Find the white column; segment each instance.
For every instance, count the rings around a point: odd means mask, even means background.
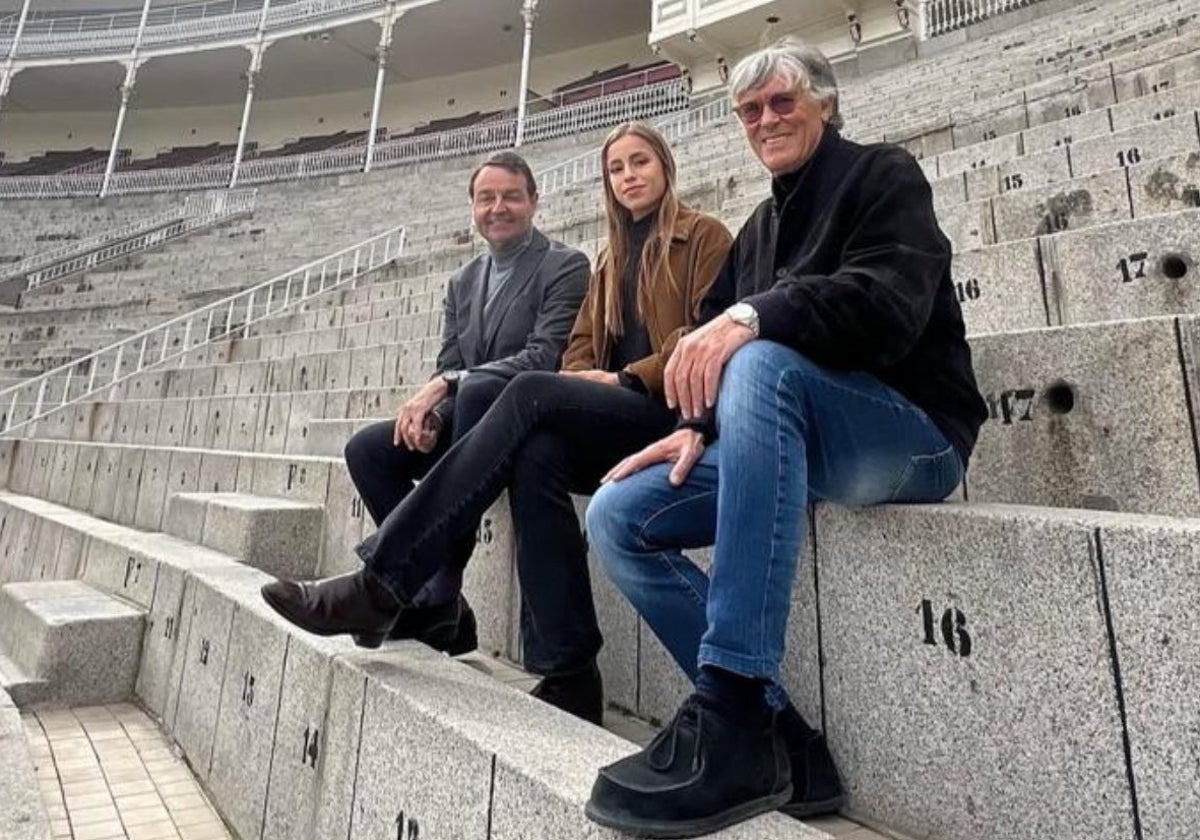
[[[245,141],[247,136],[256,81],[261,69],[263,54],[269,44],[265,42],[265,27],[271,0],[264,0],[256,31],[256,41],[248,47],[251,54],[251,60],[246,74],[247,88],[234,160],[232,166],[229,186],[231,190],[236,184],[244,154]]]
[[[247,87],[242,116],[229,185],[231,189],[236,186],[240,168],[243,159],[245,145],[250,119],[256,81],[261,69],[263,54],[265,50],[264,44],[260,41],[250,47],[251,59],[246,75],[247,81]]]
[[[108,158],[99,197],[104,199],[108,190],[118,154],[120,141],[129,103],[135,86],[138,65],[137,61],[131,61],[126,64],[126,73],[125,80],[120,89],[121,93],[121,100]]]
[[[395,21],[404,13],[397,13],[394,3],[389,5],[388,12],[376,22],[381,26],[380,40],[377,46],[377,70],[366,153],[363,171],[370,172],[373,162],[386,70]]]
[[[136,34],[130,57],[126,64],[126,76],[121,88],[121,100],[109,155],[99,195],[103,199],[108,191],[119,150],[119,146],[128,107],[135,85],[138,68],[142,62],[138,61],[138,54],[143,36],[152,0],[144,0]]]
[[[19,42],[22,36],[27,19],[29,10],[31,4],[31,0],[24,0],[17,27],[7,58],[9,69],[16,55]]]
[[[527,94],[533,25],[537,12],[538,0],[524,0],[521,13],[524,19],[524,34],[517,119],[515,146],[519,147],[523,142],[527,100]]]

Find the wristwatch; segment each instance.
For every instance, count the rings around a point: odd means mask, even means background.
[[[751,330],[755,338],[759,338],[760,328],[760,320],[757,311],[749,304],[743,302],[739,302],[731,306],[725,310],[725,314],[729,316],[734,322],[747,327]]]
[[[441,374],[442,380],[446,383],[449,396],[455,396],[457,392],[459,384],[465,372],[460,370],[447,371]]]

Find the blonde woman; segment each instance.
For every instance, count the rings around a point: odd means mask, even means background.
[[[676,171],[672,153],[662,136],[648,125],[630,122],[611,132],[602,149],[608,240],[575,323],[559,373],[524,372],[514,378],[475,427],[465,434],[357,550],[366,567],[359,572],[315,583],[275,582],[264,587],[263,596],[281,614],[307,631],[328,635],[352,632],[361,645],[375,646],[394,629],[421,589],[442,568],[453,546],[505,489],[509,491],[522,596],[524,667],[543,677],[534,696],[593,722],[600,723],[604,697],[595,658],[602,644],[591,595],[586,545],[570,494],[594,492],[603,476],[620,460],[670,431],[677,420],[663,397],[663,369],[677,340],[694,322],[697,306],[727,256],[732,237],[718,220],[683,206],[675,195]],[[440,592],[438,600],[455,601],[458,592]]]

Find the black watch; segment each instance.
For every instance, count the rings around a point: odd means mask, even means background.
[[[449,396],[456,396],[459,383],[464,371],[456,370],[441,373],[441,378],[446,383]]]

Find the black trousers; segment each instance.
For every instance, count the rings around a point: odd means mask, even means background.
[[[481,516],[507,487],[510,493],[521,595],[525,668],[540,674],[570,673],[590,663],[602,645],[591,592],[586,543],[569,494],[594,492],[604,474],[619,460],[670,432],[676,419],[662,400],[626,389],[546,372],[527,372],[515,377],[476,426],[458,439],[412,492],[387,515],[376,534],[357,547],[360,557],[401,602],[411,603],[464,535],[472,535]]]
[[[455,406],[451,428],[444,430],[430,454],[412,450],[402,445],[393,445],[395,421],[382,421],[361,429],[346,444],[344,454],[350,476],[376,526],[381,526],[388,516],[413,489],[417,480],[425,476],[450,447],[480,420],[510,381],[504,378],[477,372],[462,380],[455,402]],[[417,603],[446,603],[456,598],[461,589],[462,573],[474,548],[474,533],[478,525],[477,521],[465,535],[451,546],[444,564],[417,599]]]

